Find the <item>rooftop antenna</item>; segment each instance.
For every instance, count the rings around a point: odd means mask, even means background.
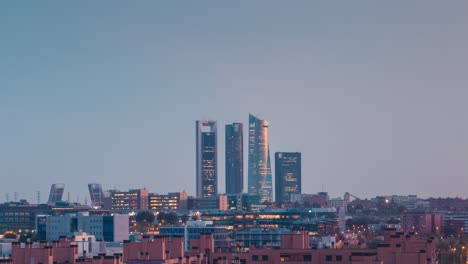
[[[41,200],[40,192],[41,191],[37,191],[37,204],[40,204],[40,198]]]
[[[14,192],[14,201],[17,202],[18,202],[18,192]]]
[[[6,193],[5,197],[6,199],[5,203],[6,201],[6,203],[10,202],[10,198],[9,193]]]

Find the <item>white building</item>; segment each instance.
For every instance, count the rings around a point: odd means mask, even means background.
[[[68,214],[61,216],[48,216],[46,222],[46,240],[50,241],[53,240],[58,240],[60,236],[65,236],[69,237],[73,236],[75,232],[85,232],[90,235],[94,236],[96,241],[117,242],[121,242],[128,239],[129,235],[129,216],[116,214],[111,216],[95,215],[91,215],[87,212],[82,212],[78,214]]]

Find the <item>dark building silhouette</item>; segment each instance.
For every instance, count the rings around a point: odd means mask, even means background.
[[[260,119],[251,114],[249,116],[249,140],[248,147],[249,145],[248,154],[249,159],[248,162],[248,194],[258,194],[260,197],[260,202],[272,202],[272,181],[269,150],[269,137],[268,128],[269,124],[267,120]]]
[[[292,201],[292,195],[301,195],[301,153],[297,152],[276,152],[275,155],[275,201],[284,203]]]
[[[226,194],[235,194],[242,193],[243,189],[243,123],[233,123],[225,126],[225,153],[226,185]]]
[[[217,126],[215,121],[198,120],[196,123],[196,195],[200,198],[206,198],[217,195],[217,180],[218,182],[217,173]]]

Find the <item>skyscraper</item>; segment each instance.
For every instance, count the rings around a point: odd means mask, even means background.
[[[225,126],[225,153],[226,185],[226,194],[235,194],[242,193],[243,189],[243,123],[233,123]]]
[[[55,203],[62,200],[62,198],[65,186],[63,183],[54,183],[56,184],[52,184],[51,187],[49,195],[48,204],[51,205],[55,205]]]
[[[88,188],[91,200],[91,205],[94,206],[99,207],[103,206],[104,197],[102,187],[102,185],[97,183],[90,183],[89,185],[88,183]]]
[[[249,116],[249,144],[248,177],[248,190],[249,194],[258,194],[260,197],[260,202],[272,202],[272,181],[269,150],[268,131],[268,121],[259,119],[251,114]]]
[[[217,126],[215,121],[198,120],[196,123],[196,195],[200,198],[205,198],[218,195],[217,194]]]
[[[291,202],[294,194],[301,195],[301,153],[297,152],[276,152],[275,155],[275,201],[284,203],[285,202]]]

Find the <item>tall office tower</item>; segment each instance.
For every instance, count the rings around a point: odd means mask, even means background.
[[[249,157],[248,164],[248,194],[258,194],[260,197],[260,202],[272,202],[272,181],[269,150],[268,131],[268,121],[259,119],[251,114],[249,116],[249,150],[248,157]]]
[[[101,207],[103,206],[104,198],[103,190],[102,189],[102,185],[97,183],[92,183],[88,184],[88,187],[91,200],[92,206]]]
[[[49,195],[48,204],[51,205],[55,205],[55,203],[62,200],[62,198],[64,190],[65,185],[62,183],[55,183],[57,184],[52,184],[51,187]]]
[[[205,198],[217,195],[217,144],[217,128],[216,121],[197,120],[196,123],[196,195],[200,198]]]
[[[225,153],[226,185],[226,194],[235,194],[242,193],[243,189],[243,123],[233,123],[225,126]]]
[[[283,203],[293,202],[294,196],[299,197],[301,194],[301,153],[297,152],[275,152],[275,201]]]

